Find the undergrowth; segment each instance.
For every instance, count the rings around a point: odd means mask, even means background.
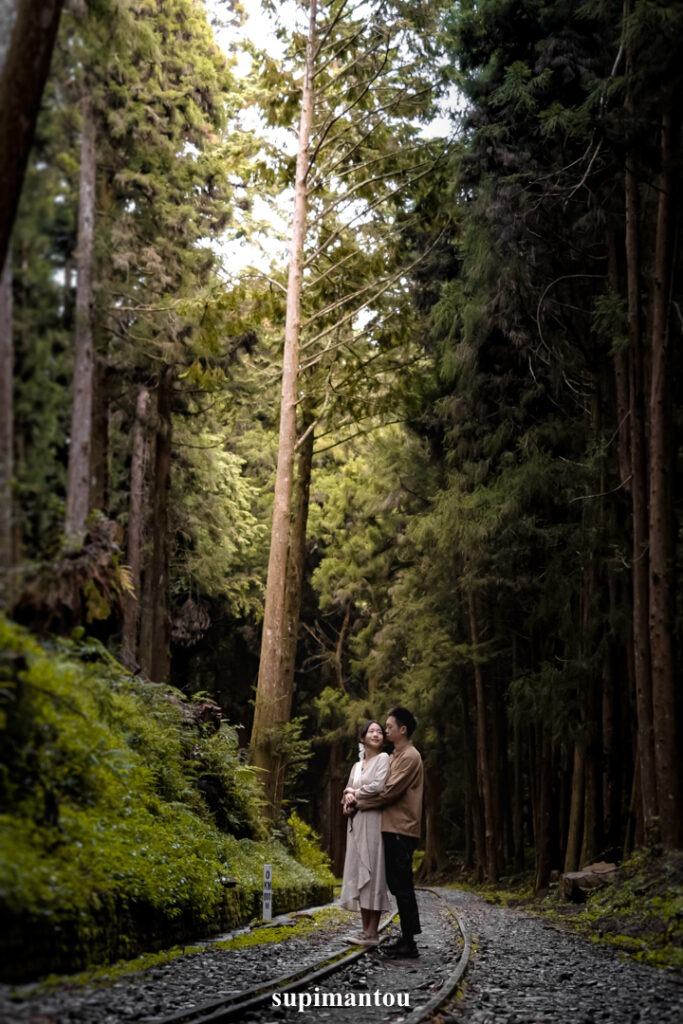
[[[616,881],[587,893],[585,903],[572,903],[563,898],[557,882],[544,892],[536,895],[533,891],[533,874],[524,875],[495,886],[475,884],[458,879],[457,886],[474,890],[489,902],[501,905],[519,907],[561,927],[569,928],[594,942],[608,945],[619,950],[630,958],[656,967],[683,970],[683,851],[639,850],[620,864]]]
[[[321,881],[331,885],[334,880],[310,830],[294,816],[289,824],[295,839],[288,849],[266,833],[261,813],[260,789],[254,769],[242,763],[235,730],[226,723],[203,719],[194,703],[172,688],[130,676],[100,644],[84,637],[42,642],[0,615],[0,907],[16,915],[28,914],[55,925],[62,919],[87,918],[116,898],[150,906],[172,919],[190,909],[198,920],[208,920],[224,896],[226,883],[260,887],[264,862],[273,864],[274,882],[284,887],[306,887]]]
[[[14,992],[17,997],[23,998],[61,986],[67,981],[69,986],[106,985],[119,979],[171,963],[178,958],[203,953],[207,944],[176,946],[156,953],[147,953],[131,959],[66,976],[52,975],[29,985],[16,986]],[[212,948],[230,951],[262,946],[302,937],[317,930],[334,928],[341,924],[346,925],[348,917],[339,907],[324,907],[308,913],[304,916],[290,916],[287,923],[252,928],[246,927],[238,930],[226,938],[215,939],[211,944]]]
[[[588,893],[584,904],[567,903],[556,889],[530,904],[529,909],[560,922],[596,942],[605,943],[617,948],[635,960],[655,966],[683,970],[683,851],[657,852],[641,850],[620,865],[617,881]]]

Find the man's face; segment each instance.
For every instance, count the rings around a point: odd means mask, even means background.
[[[402,729],[405,730],[392,715],[387,716],[385,727],[387,739],[394,744],[401,739],[402,733]]]

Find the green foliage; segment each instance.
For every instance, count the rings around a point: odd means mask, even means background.
[[[326,666],[335,665],[336,643],[327,639],[331,628],[326,622],[337,624],[348,611],[350,622],[343,683],[352,697],[362,702],[366,699],[368,678],[373,681],[374,676],[364,663],[389,601],[389,589],[408,557],[408,524],[412,512],[421,507],[434,482],[424,458],[424,447],[420,440],[409,435],[401,425],[391,425],[375,431],[370,439],[358,439],[338,450],[317,475],[311,494],[310,533],[321,553],[312,580],[324,618],[318,628],[322,649],[318,659]],[[350,709],[350,716],[356,723],[365,713]]]
[[[634,959],[658,967],[680,970],[683,966],[683,855],[680,850],[667,853],[639,850],[619,866],[618,876],[615,882],[587,894],[586,904],[568,904],[556,890],[529,904],[528,909],[542,916],[555,919],[597,942],[615,947]]]
[[[188,702],[173,688],[130,678],[98,643],[85,639],[40,645],[23,630],[0,618],[2,692],[0,799],[1,803],[0,900],[9,909],[56,920],[90,915],[109,898],[146,904],[174,918],[190,908],[206,920],[221,903],[226,875],[247,886],[259,886],[263,862],[277,866],[279,885],[309,885],[325,874],[323,860],[316,861],[306,829],[299,829],[300,865],[274,839],[264,840],[259,808],[260,798],[253,771],[242,762],[234,730],[197,715],[207,701]]]
[[[244,473],[244,459],[228,449],[228,439],[224,432],[194,431],[192,422],[182,421],[177,425],[176,438],[179,454],[172,482],[172,505],[175,523],[175,545],[172,566],[173,589],[178,594],[196,593],[224,599],[234,615],[258,614],[261,607],[260,577],[253,571],[266,533],[263,523],[258,520],[253,510],[257,500],[256,486]]]
[[[308,762],[312,758],[311,741],[304,736],[305,718],[296,716],[286,722],[271,728],[268,735],[270,747],[278,765],[278,771],[284,774],[285,799],[287,799],[295,789],[296,780],[304,771]]]
[[[287,819],[288,837],[288,845],[296,861],[304,867],[314,872],[316,876],[334,882],[334,877],[330,868],[330,859],[320,846],[320,837],[309,824],[300,819],[296,812],[292,812]]]

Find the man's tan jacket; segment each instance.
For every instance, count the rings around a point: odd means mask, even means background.
[[[386,784],[380,793],[356,798],[359,810],[382,809],[381,831],[399,833],[419,838],[421,833],[422,808],[424,779],[422,759],[418,750],[410,743],[400,751],[395,751],[390,757],[390,770]]]

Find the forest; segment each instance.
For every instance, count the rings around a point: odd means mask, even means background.
[[[26,848],[67,818],[76,789],[102,769],[75,739],[74,714],[96,735],[131,716],[138,750],[149,744],[141,714],[193,716],[200,739],[181,754],[153,741],[155,762],[129,784],[196,807],[164,758],[209,758],[199,784],[211,819],[227,834],[263,842],[289,818],[316,830],[337,875],[343,859],[344,825],[338,808],[362,722],[401,702],[415,711],[426,776],[422,877],[438,877],[458,867],[487,882],[527,870],[539,892],[552,876],[598,859],[619,860],[637,848],[683,848],[681,773],[683,640],[681,423],[683,6],[667,0],[261,0],[269,31],[249,31],[257,4],[225,0],[10,0],[2,5],[0,40],[0,601],[0,812]],[[50,659],[69,656],[82,666],[58,671],[51,691]],[[115,764],[117,741],[101,738]]]

